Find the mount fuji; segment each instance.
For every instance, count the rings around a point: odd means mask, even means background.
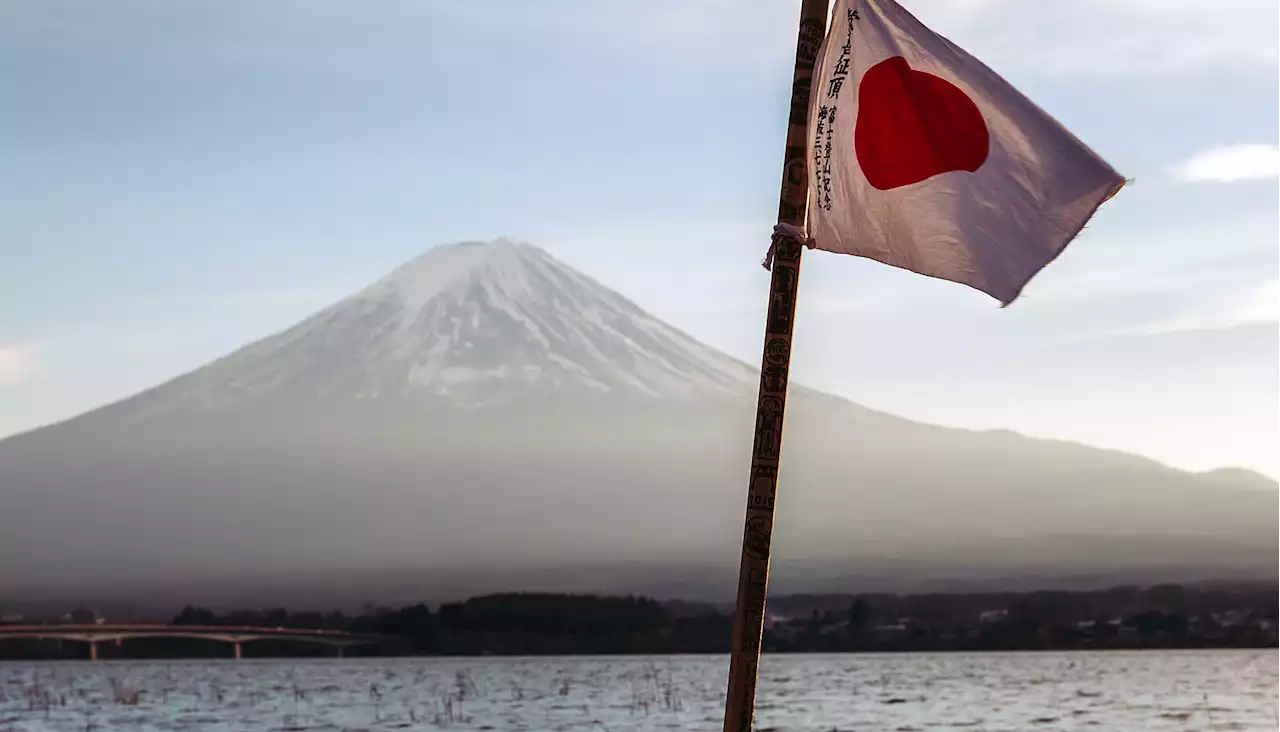
[[[687,400],[715,399],[744,394],[755,382],[750,368],[706,347],[533,246],[509,240],[488,243],[470,243],[434,248],[361,292],[339,302],[281,334],[255,344],[129,403],[127,421],[145,422],[187,415],[198,418],[259,408],[293,414],[315,408],[342,410],[372,405],[375,413],[415,413],[432,408],[481,409],[538,394],[560,400],[589,394]]]
[[[0,441],[0,575],[13,593],[102,582],[180,581],[195,587],[269,576],[275,588],[304,579],[394,572],[429,576],[434,594],[548,584],[562,589],[641,590],[678,576],[729,588],[734,580],[758,371],[648,314],[639,306],[531,245],[503,239],[435,247],[369,286],[290,328],[145,392],[67,421]],[[856,577],[917,572],[918,577],[1105,574],[1146,578],[1276,576],[1277,483],[1247,471],[1185,473],[1135,456],[1072,444],[919,424],[793,384],[775,545],[779,580],[800,589],[857,585]]]

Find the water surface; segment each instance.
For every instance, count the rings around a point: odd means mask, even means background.
[[[450,729],[507,731],[512,730],[720,730],[727,657],[677,656],[610,658],[463,658],[114,662],[0,663],[0,732],[91,732],[205,730],[220,732]],[[757,724],[759,730],[978,731],[1245,731],[1277,729],[1277,651],[1247,651],[766,656],[761,663]]]

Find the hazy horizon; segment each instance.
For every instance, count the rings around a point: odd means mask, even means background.
[[[265,571],[287,576],[280,590],[309,574],[376,573],[398,567],[453,574],[497,590],[522,565],[537,573],[578,566],[558,578],[582,587],[649,586],[683,566],[706,587],[730,579],[741,532],[742,489],[760,371],[673,328],[623,296],[532,245],[501,240],[433,249],[332,306],[273,336],[110,407],[35,433],[0,441],[7,511],[0,517],[0,568],[13,592],[88,585],[100,579],[214,583]],[[899,580],[924,580],[932,571],[961,576],[1091,574],[1202,579],[1274,576],[1276,482],[1242,473],[1189,474],[1119,452],[995,431],[956,430],[914,422],[793,384],[789,399],[774,561],[795,568],[790,580],[815,586],[885,560],[905,561]],[[622,575],[607,564],[647,563]]]

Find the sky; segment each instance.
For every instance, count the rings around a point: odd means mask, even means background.
[[[760,266],[776,209],[799,1],[795,0],[568,0],[471,2],[315,0],[0,0],[0,437],[55,422],[144,389],[292,324],[436,244],[509,236],[537,244],[702,340],[752,363],[759,358],[768,275]],[[913,0],[904,4],[923,21],[992,66],[1135,182],[1105,206],[1079,239],[1006,310],[975,290],[820,251],[806,255],[792,378],[885,411],[950,426],[1004,429],[1135,452],[1191,471],[1234,465],[1280,476],[1278,362],[1280,200],[1280,9],[1265,0],[1084,0]]]

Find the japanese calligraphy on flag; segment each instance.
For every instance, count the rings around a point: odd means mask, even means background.
[[[815,248],[864,257],[926,275],[969,285],[1007,304],[1014,301],[1028,281],[1062,251],[1098,209],[1124,185],[1124,178],[1057,122],[989,68],[929,29],[892,0],[836,0],[831,28],[820,51],[812,88],[808,147],[810,196],[807,230]]]

